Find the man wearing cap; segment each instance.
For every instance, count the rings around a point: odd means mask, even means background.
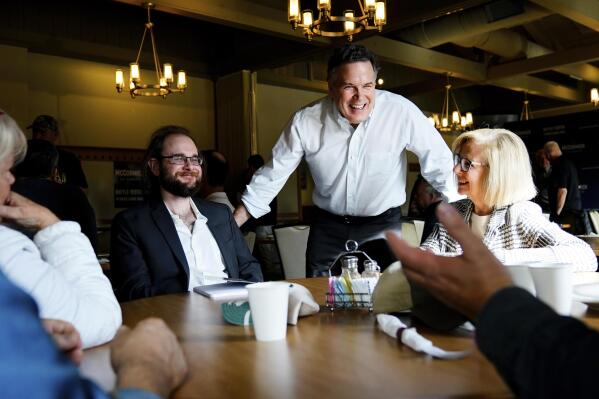
[[[63,183],[69,183],[81,187],[83,190],[88,188],[86,177],[83,171],[80,161],[76,155],[70,152],[58,148],[59,155],[58,166],[58,172],[60,179]],[[34,120],[32,124],[26,128],[32,130],[32,138],[42,140],[48,141],[55,145],[59,135],[58,121],[50,115],[39,115]]]
[[[345,242],[349,239],[362,243],[380,237],[385,229],[400,229],[401,206],[405,201],[405,188],[407,168],[407,149],[418,157],[422,174],[439,192],[452,200],[457,198],[454,179],[452,175],[453,161],[451,152],[440,135],[416,106],[404,97],[382,90],[375,90],[379,67],[377,57],[362,45],[349,44],[334,51],[328,62],[328,97],[307,106],[295,113],[272,150],[273,159],[256,172],[242,197],[242,204],[236,209],[235,218],[238,224],[243,224],[251,216],[257,218],[269,211],[268,205],[281,189],[290,175],[304,158],[309,167],[315,183],[313,201],[316,206],[308,240],[306,272],[308,276],[326,275],[330,266],[339,253],[345,250]]]

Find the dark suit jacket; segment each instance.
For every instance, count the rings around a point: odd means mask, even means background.
[[[144,205],[126,210],[118,214],[113,220],[111,232],[111,270],[114,287],[118,298],[122,301],[157,295],[184,292],[188,291],[189,277],[189,267],[173,221],[166,207],[161,199],[152,199]],[[263,281],[260,265],[251,254],[245,241],[228,208],[224,205],[194,198],[198,210],[208,219],[207,225],[218,245],[229,277],[257,281]]]

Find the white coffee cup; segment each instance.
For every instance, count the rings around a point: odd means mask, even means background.
[[[253,326],[257,341],[272,341],[285,339],[286,335],[288,306],[289,292],[289,282],[262,282],[247,285],[248,294]]]
[[[527,290],[551,307],[558,313],[564,315],[568,315],[571,313],[572,299],[572,266],[565,263],[537,262],[525,262],[518,264],[507,264],[505,265],[515,285]]]
[[[532,294],[536,296],[535,285],[531,273],[527,264],[505,264],[505,265],[512,279],[515,286],[522,288],[526,290]]]
[[[528,264],[533,280],[538,298],[550,306],[558,313],[562,315],[568,315],[571,313],[572,301],[572,266],[564,263],[539,263]]]

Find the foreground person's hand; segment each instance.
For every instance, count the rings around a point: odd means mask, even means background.
[[[82,343],[79,333],[73,325],[63,320],[49,319],[42,319],[42,324],[44,328],[52,338],[58,349],[71,359],[75,364],[79,365],[83,356]]]
[[[138,323],[133,330],[123,326],[112,343],[111,352],[111,362],[117,377],[117,388],[134,388],[147,390],[155,393],[163,397],[168,397],[171,391],[181,384],[187,373],[187,364],[180,345],[175,335],[166,325],[163,320],[155,318],[148,318]]]
[[[511,280],[503,265],[496,259],[479,238],[475,236],[454,209],[450,206],[444,203],[437,206],[437,215],[439,220],[445,227],[451,236],[457,240],[463,249],[463,254],[456,257],[442,257],[410,246],[391,231],[386,233],[389,244],[394,253],[402,263],[403,269],[408,279],[425,288],[433,295],[472,319],[476,317],[486,302],[494,293],[503,288],[511,285]]]
[[[60,221],[50,210],[12,191],[4,204],[0,204],[0,220],[7,220],[14,223],[19,226],[28,230],[37,231],[56,223]]]

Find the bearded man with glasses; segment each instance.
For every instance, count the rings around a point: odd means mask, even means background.
[[[203,158],[186,128],[175,126],[166,126],[154,132],[146,156],[146,173],[150,189],[150,196],[146,204],[120,212],[113,220],[111,235],[111,269],[114,287],[120,301],[129,300],[157,295],[190,291],[196,286],[223,282],[226,277],[261,282],[263,278],[259,264],[249,251],[248,247],[227,206],[191,197],[198,192],[203,174]]]
[[[555,224],[548,221],[542,214],[541,207],[530,201],[536,194],[528,153],[523,141],[515,134],[505,129],[480,129],[463,133],[457,137],[452,146],[454,157],[454,165],[453,172],[457,181],[458,193],[468,198],[454,203],[455,207],[469,225],[474,235],[481,239],[499,260],[505,264],[518,264],[534,261],[557,262],[568,262],[577,271],[596,271],[597,261],[591,248],[583,241],[563,231]],[[422,246],[437,254],[458,255],[462,253],[462,249],[457,240],[450,236],[443,225],[438,224]]]

